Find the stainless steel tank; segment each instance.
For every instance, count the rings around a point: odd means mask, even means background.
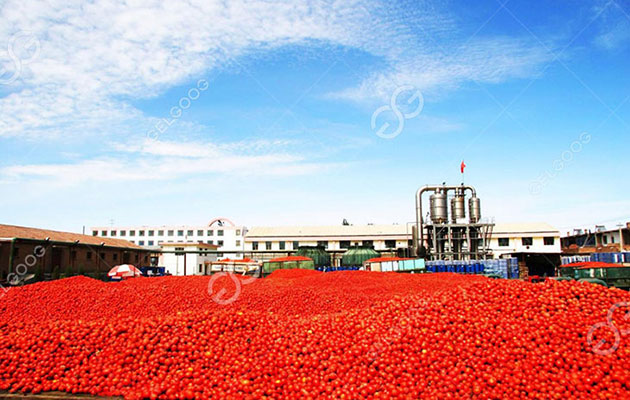
[[[458,219],[463,219],[466,217],[465,204],[465,195],[458,190],[455,196],[451,200],[451,219],[452,223],[456,223]]]
[[[477,223],[480,221],[481,217],[481,212],[480,199],[477,197],[471,197],[469,200],[469,213],[470,223]]]
[[[447,196],[446,192],[437,191],[430,196],[430,217],[433,223],[437,223],[439,224],[446,223],[448,219],[448,207]]]

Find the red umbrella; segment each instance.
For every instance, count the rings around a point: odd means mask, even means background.
[[[141,271],[136,268],[135,266],[127,264],[122,264],[124,265],[119,265],[114,267],[108,272],[108,276],[112,277],[123,278],[134,277],[142,275]]]

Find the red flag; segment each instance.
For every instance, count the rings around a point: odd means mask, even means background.
[[[464,172],[464,168],[465,170],[466,164],[463,162],[465,161],[462,161],[460,167],[460,168],[462,175]]]

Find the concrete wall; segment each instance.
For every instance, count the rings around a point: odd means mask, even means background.
[[[498,237],[494,236],[490,240],[490,247],[496,259],[505,254],[522,253],[561,253],[561,245],[559,236],[547,236],[555,238],[553,245],[544,245],[544,236],[508,235],[502,235]],[[522,241],[523,237],[532,237],[532,245],[530,246],[523,245]],[[509,242],[508,246],[499,246],[499,237],[503,238],[507,238]]]

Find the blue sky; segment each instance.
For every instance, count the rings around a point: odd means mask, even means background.
[[[565,1],[536,6],[524,1],[380,2],[376,1],[196,2],[46,2],[9,0],[0,5],[0,180],[2,223],[80,231],[82,226],[117,224],[200,224],[222,215],[244,225],[337,224],[345,217],[352,223],[403,223],[413,220],[413,192],[424,183],[460,183],[459,163],[466,161],[466,182],[477,187],[485,216],[499,222],[546,221],[564,230],[602,223],[612,226],[630,219],[628,186],[624,180],[630,128],[630,4],[621,0]],[[400,122],[391,109],[393,96],[397,108],[408,115],[395,138],[382,138],[376,131],[386,122],[385,136],[394,134]]]

